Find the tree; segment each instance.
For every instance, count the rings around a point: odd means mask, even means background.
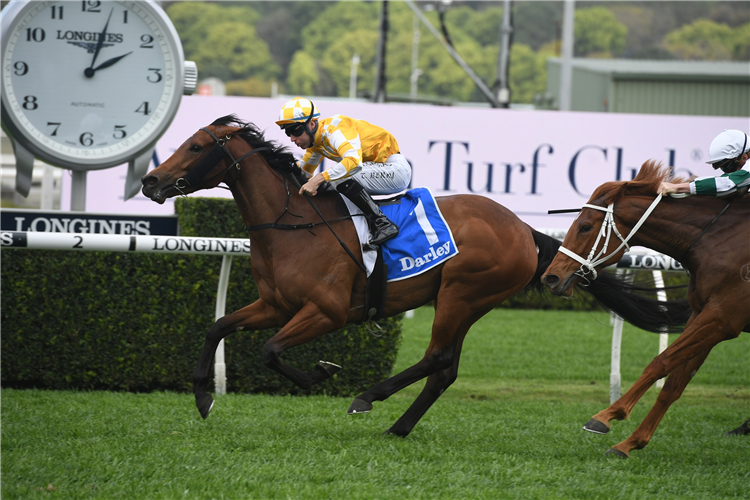
[[[581,57],[589,56],[610,57],[623,53],[628,30],[626,26],[620,22],[610,10],[604,7],[593,7],[584,9],[577,9],[575,13],[575,55]]]
[[[231,20],[253,27],[260,18],[259,14],[249,6],[238,7],[206,2],[194,2],[189,1],[173,3],[166,10],[180,37],[187,60],[195,60],[193,54],[198,51],[205,42],[205,38],[215,25]],[[229,32],[225,36],[230,37]]]
[[[379,15],[380,2],[355,2],[345,1],[335,3],[326,8],[315,17],[311,19],[302,31],[302,47],[308,53],[318,58],[332,45],[340,43],[339,39],[347,33],[364,29],[377,32]]]
[[[546,61],[547,57],[544,53],[539,54],[535,53],[528,45],[520,44],[514,44],[511,49],[510,62],[510,78],[511,102],[516,103],[532,103],[536,94],[544,94],[546,87],[547,72],[546,67]]]
[[[304,96],[310,96],[316,94],[315,90],[316,86],[320,80],[318,67],[313,58],[302,49],[294,54],[288,68],[287,85],[285,90],[289,93]]]
[[[750,22],[749,22],[734,29],[734,39],[735,43],[733,51],[733,59],[742,61],[746,61],[750,60]]]
[[[227,82],[228,93],[240,93],[244,95],[269,95],[271,82],[282,73],[271,57],[267,44],[257,36],[255,25],[260,19],[260,15],[249,6],[198,2],[179,2],[170,5],[166,11],[180,36],[186,59],[196,61],[200,78],[215,77]],[[235,85],[228,85],[233,80],[243,81]]]
[[[268,81],[278,77],[280,69],[271,58],[267,45],[258,37],[254,26],[239,22],[231,21],[226,21],[214,25],[208,30],[202,43],[192,56],[203,76],[214,76],[227,82],[233,80],[254,77],[264,81]]]
[[[375,62],[378,33],[370,29],[358,29],[344,34],[339,38],[338,43],[330,45],[323,54],[320,61],[320,67],[329,74],[336,88],[336,92],[338,96],[344,97],[349,95],[349,91],[351,68],[351,62],[354,55],[359,55],[359,63],[357,71],[357,90],[372,90],[375,74]]]
[[[513,3],[513,20],[514,28],[513,39],[514,43],[521,43],[529,46],[536,52],[544,45],[558,40],[561,36],[561,23],[563,11],[563,3],[559,1],[522,1]]]
[[[735,49],[734,31],[729,26],[704,19],[700,19],[668,34],[664,40],[664,46],[679,59],[692,60],[731,60]]]

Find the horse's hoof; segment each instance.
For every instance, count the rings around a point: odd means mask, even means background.
[[[750,435],[750,419],[746,420],[741,426],[729,432],[725,433],[725,436],[731,436],[735,435],[739,436]]]
[[[196,405],[200,413],[201,417],[205,420],[208,416],[214,405],[214,400],[210,394],[206,394],[200,398],[196,398]]]
[[[625,459],[629,458],[629,455],[615,448],[610,448],[605,454],[605,456],[612,456],[620,458]]]
[[[342,367],[333,363],[320,360],[315,366],[315,370],[321,370],[326,374],[326,378],[330,378],[335,374],[342,369]]]
[[[372,410],[372,404],[360,399],[355,398],[348,410],[348,415],[367,413]]]
[[[607,434],[610,429],[607,425],[597,420],[592,418],[583,426],[583,430],[594,433],[599,434]]]
[[[404,438],[409,434],[409,430],[405,432],[396,430],[395,425],[383,433],[383,435],[393,435],[399,437]]]

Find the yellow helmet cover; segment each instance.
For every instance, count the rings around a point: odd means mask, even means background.
[[[287,102],[281,109],[279,113],[279,118],[276,122],[277,125],[284,125],[299,122],[303,122],[309,119],[307,118],[316,119],[321,115],[318,107],[314,105],[314,112],[310,118],[310,116],[313,111],[313,105],[310,100],[302,97],[297,97]]]

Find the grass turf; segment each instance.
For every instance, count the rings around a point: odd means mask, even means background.
[[[615,422],[611,434],[602,437],[579,430],[587,418],[608,405],[610,325],[605,314],[495,310],[476,325],[466,339],[458,381],[443,395],[406,439],[381,435],[411,404],[423,384],[419,383],[376,405],[370,415],[346,416],[349,398],[287,397],[230,394],[219,398],[207,421],[200,420],[191,395],[168,393],[136,394],[2,390],[2,498],[198,498],[345,498],[350,499],[453,498],[748,498],[750,439],[722,436],[750,415],[750,344],[748,336],[717,346],[681,399],[669,410],[649,446],[626,460],[604,457],[602,453],[631,433],[652,405],[657,392],[652,388],[634,410],[631,421]],[[657,351],[657,336],[626,327],[623,336],[623,387],[628,388]],[[404,341],[395,370],[400,371],[420,359],[428,342],[432,311],[422,307],[413,320],[405,320]]]

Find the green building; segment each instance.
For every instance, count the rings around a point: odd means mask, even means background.
[[[750,116],[750,62],[681,61],[606,59],[584,59],[574,58],[572,62],[571,111],[724,116]],[[560,81],[562,58],[549,58],[547,62],[547,92],[542,107],[558,110],[560,99]]]

